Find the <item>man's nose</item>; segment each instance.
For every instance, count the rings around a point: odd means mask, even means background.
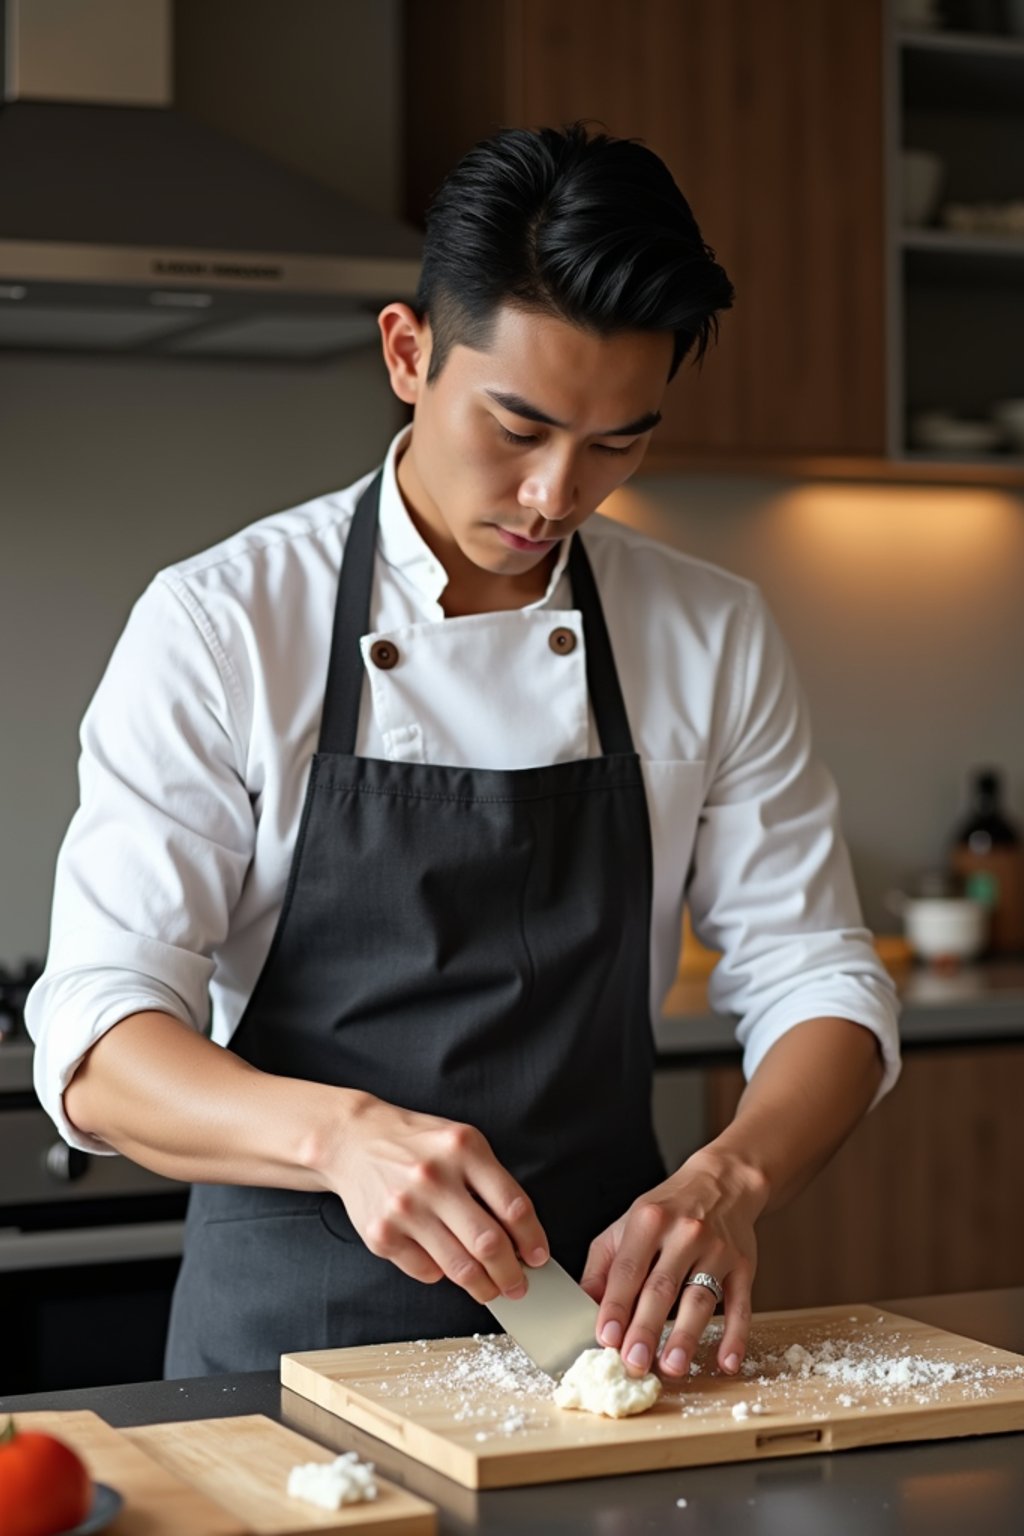
[[[557,522],[569,517],[576,509],[578,502],[578,492],[572,463],[562,466],[553,466],[549,471],[532,475],[522,484],[519,498],[522,505],[532,508],[547,521]]]

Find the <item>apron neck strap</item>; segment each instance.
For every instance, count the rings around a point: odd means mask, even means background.
[[[588,556],[581,537],[578,533],[572,537],[568,568],[574,603],[582,613],[588,688],[601,747],[605,755],[633,754],[634,748],[630,727],[602,606]]]
[[[362,493],[353,516],[345,546],[334,615],[333,633],[318,747],[318,752],[354,756],[364,675],[360,646],[361,639],[370,629],[370,611],[377,538],[379,496],[383,472],[381,469]]]
[[[360,641],[369,632],[382,470],[378,472],[359,498],[345,546],[335,610],[331,649],[318,747],[320,753],[354,755],[365,670],[361,658]],[[574,536],[567,566],[575,603],[583,620],[588,688],[603,752],[607,755],[634,753],[632,737],[601,603],[589,561],[581,539]]]

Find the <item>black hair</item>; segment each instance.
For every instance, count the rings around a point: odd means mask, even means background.
[[[669,379],[692,348],[699,363],[717,329],[717,311],[731,307],[734,287],[703,238],[689,206],[661,158],[638,141],[588,133],[585,123],[577,122],[560,129],[504,129],[475,145],[453,168],[434,195],[427,212],[425,247],[414,309],[432,325],[432,353],[427,382],[437,377],[455,343],[486,351],[501,305],[552,315],[602,335],[632,330],[674,332],[675,343]]]

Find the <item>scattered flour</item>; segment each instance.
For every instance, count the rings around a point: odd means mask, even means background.
[[[376,1499],[377,1492],[373,1464],[361,1462],[354,1451],[339,1456],[330,1462],[300,1464],[290,1470],[287,1485],[287,1495],[330,1511],[336,1511],[343,1506]]]
[[[763,1389],[773,1410],[822,1417],[822,1410],[859,1408],[936,1403],[953,1399],[970,1400],[989,1396],[999,1384],[1024,1377],[1024,1365],[987,1364],[982,1357],[967,1362],[914,1351],[918,1341],[893,1330],[881,1337],[863,1322],[861,1335],[824,1336],[789,1342],[780,1328],[766,1327],[762,1333],[755,1328],[740,1374]],[[748,1412],[766,1411],[767,1404],[760,1400],[746,1405]],[[706,1334],[701,1344],[707,1348],[717,1342]]]
[[[417,1399],[443,1404],[457,1424],[475,1425],[474,1440],[481,1444],[495,1437],[507,1438],[549,1423],[552,1398],[552,1379],[536,1367],[508,1335],[474,1335],[472,1344],[453,1352],[445,1345],[432,1369],[431,1355],[434,1346],[426,1341],[394,1346],[391,1353],[417,1367],[374,1384],[374,1390],[403,1400],[401,1407],[412,1409]]]
[[[769,1413],[817,1421],[837,1412],[867,1413],[871,1408],[976,1401],[989,1397],[1010,1383],[1024,1380],[1024,1366],[986,1360],[984,1345],[973,1359],[964,1361],[921,1350],[919,1337],[853,1314],[827,1330],[802,1331],[798,1339],[783,1323],[755,1324],[740,1373],[747,1415]],[[448,1342],[393,1345],[394,1369],[386,1378],[364,1383],[376,1395],[390,1395],[401,1412],[442,1407],[480,1443],[522,1435],[560,1420],[552,1382],[507,1335],[477,1335],[466,1346],[453,1350]],[[735,1381],[719,1371],[715,1354],[723,1333],[720,1318],[707,1326],[687,1381],[663,1384],[660,1403],[694,1424],[709,1417],[726,1418],[737,1409]],[[590,1354],[618,1358],[616,1351],[594,1350]]]
[[[640,1378],[631,1378],[627,1373],[619,1351],[612,1348],[594,1348],[585,1350],[565,1373],[554,1392],[554,1401],[562,1408],[583,1410],[613,1418],[619,1418],[639,1413],[651,1407],[660,1395],[661,1384],[656,1375],[647,1374]]]
[[[796,1342],[785,1351],[784,1359],[793,1371],[802,1374],[808,1374],[813,1364],[813,1357],[807,1349]]]

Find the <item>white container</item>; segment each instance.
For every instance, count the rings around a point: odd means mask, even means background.
[[[964,961],[974,959],[983,952],[988,939],[989,911],[981,903],[968,898],[954,897],[928,897],[924,898],[903,898],[900,904],[905,936],[912,950],[919,959],[927,961]]]

